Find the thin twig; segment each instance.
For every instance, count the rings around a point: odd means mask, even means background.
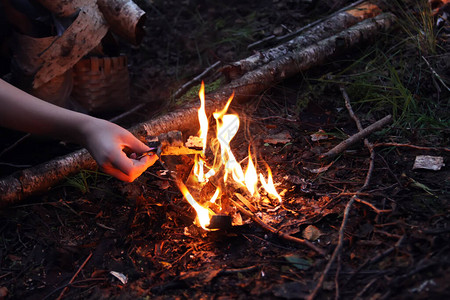
[[[440,152],[438,151],[450,152],[450,148],[442,147],[431,147],[419,146],[415,145],[398,143],[390,142],[387,142],[383,143],[374,143],[373,146],[376,147],[406,147],[421,150],[431,151],[435,151]]]
[[[358,198],[355,198],[355,200],[356,202],[364,204],[368,206],[378,214],[383,213],[393,212],[392,211],[392,209],[379,209],[377,208],[372,204],[368,202]]]
[[[311,293],[307,298],[309,300],[313,300],[316,296],[320,290],[327,275],[332,265],[336,259],[340,260],[341,250],[343,249],[345,232],[345,228],[348,221],[349,217],[350,210],[354,202],[357,197],[356,193],[355,195],[351,197],[346,206],[344,210],[344,216],[339,230],[339,234],[338,243],[335,249],[322,274],[319,279],[317,284],[314,289]],[[370,162],[368,170],[365,181],[363,185],[358,192],[360,192],[367,188],[370,182],[372,175],[374,167],[375,152],[372,144],[365,138],[365,144],[368,149],[370,153]],[[364,130],[368,129],[363,129],[358,119],[352,110],[348,95],[346,94],[344,89],[341,89],[343,92],[345,102],[350,114],[355,121],[358,127]]]
[[[92,256],[94,254],[91,252],[82,264],[78,269],[77,271],[73,276],[69,282],[68,285],[72,284],[75,279],[81,271],[85,266]],[[61,292],[57,299],[57,300],[61,300],[65,292],[68,290],[69,286],[66,286]]]
[[[190,88],[194,85],[196,84],[203,78],[212,70],[218,66],[218,65],[222,62],[218,61],[216,62],[207,68],[200,74],[195,77],[191,80],[182,85],[173,95],[173,98],[176,99],[180,97],[182,95]]]
[[[231,199],[231,202],[237,207],[239,211],[250,218],[264,229],[275,234],[284,239],[290,241],[302,244],[307,246],[318,253],[323,256],[325,256],[325,251],[307,240],[295,237],[280,231],[269,225],[264,222],[260,219],[254,214],[246,209],[238,203],[235,201]]]
[[[121,119],[135,112],[144,107],[147,103],[142,103],[125,112],[110,119],[108,120],[111,122],[116,122]]]
[[[423,55],[422,58],[426,63],[431,70],[433,75],[436,77],[447,90],[450,91],[450,89],[445,83],[439,74],[433,69],[431,65],[428,61]]]
[[[19,138],[16,142],[11,145],[3,150],[4,151],[0,152],[0,157],[15,147],[19,144],[26,139],[32,135],[29,133],[28,133],[23,136],[24,137]]]
[[[379,130],[386,125],[392,121],[392,115],[388,115],[383,118],[365,128],[361,131],[351,136],[321,156],[321,158],[328,158],[333,157],[341,153],[351,146],[367,136],[372,133]]]

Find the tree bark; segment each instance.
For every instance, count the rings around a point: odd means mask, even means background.
[[[368,18],[372,18],[381,13],[381,11],[376,5],[364,2],[355,7],[352,7],[344,11],[340,12],[325,19],[316,25],[309,28],[300,35],[280,45],[263,51],[259,51],[255,54],[241,60],[222,67],[222,71],[228,80],[233,80],[248,72],[271,62],[291,52],[300,51],[304,48],[309,46],[322,40],[338,33]]]
[[[390,28],[396,18],[391,14],[382,14],[374,18],[366,20],[348,29],[297,52],[291,52],[255,70],[248,73],[224,86],[217,91],[207,95],[206,107],[208,115],[223,106],[233,91],[235,91],[235,101],[243,101],[251,98],[280,81],[307,69],[320,64],[356,46],[372,40],[381,32]],[[86,150],[81,150],[49,162],[23,171],[18,172],[4,178],[0,182],[0,206],[10,204],[36,193],[46,191],[52,186],[66,177],[76,173],[82,169],[93,169],[97,166]],[[144,138],[149,135],[155,135],[174,130],[179,130],[186,134],[194,133],[199,129],[197,112],[199,104],[190,103],[172,112],[132,127],[130,131],[140,138]]]

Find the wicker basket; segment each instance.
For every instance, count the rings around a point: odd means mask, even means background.
[[[72,98],[90,112],[99,112],[112,111],[122,109],[129,103],[129,75],[127,65],[127,60],[126,56],[121,56],[117,57],[103,57],[105,58],[92,57],[83,59],[76,64],[73,69],[73,83]]]

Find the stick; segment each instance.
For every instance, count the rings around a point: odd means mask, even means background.
[[[3,150],[4,151],[0,152],[0,157],[4,154],[6,153],[15,147],[19,144],[26,139],[32,135],[29,133],[28,133],[26,134],[19,139],[14,143],[8,147]]]
[[[218,61],[216,62],[207,68],[200,74],[195,77],[191,80],[182,85],[173,95],[173,98],[176,99],[183,95],[186,91],[194,85],[196,84],[203,78],[212,70],[218,66],[218,65],[222,62]]]
[[[81,271],[85,266],[92,256],[94,254],[91,252],[82,264],[78,269],[69,282],[68,285],[72,284],[75,279]],[[68,290],[69,286],[66,286],[62,291],[58,297],[57,300],[61,300],[65,292]]]
[[[344,212],[344,216],[340,227],[338,243],[335,249],[322,274],[319,279],[317,284],[314,289],[311,293],[307,298],[309,300],[313,300],[316,296],[321,288],[324,281],[330,269],[336,258],[340,259],[340,255],[343,248],[344,241],[345,229],[349,217],[349,213],[352,206],[357,197],[357,193],[347,202]],[[358,192],[362,191],[368,187],[372,174],[374,168],[374,164],[375,152],[373,146],[366,139],[365,143],[370,152],[370,163],[364,184],[359,190]],[[358,128],[362,128],[359,120],[352,110],[350,102],[348,96],[345,92],[345,90],[341,89],[346,103],[346,106],[349,111],[349,113],[356,123]],[[390,115],[386,116],[390,118]]]
[[[433,69],[431,65],[428,61],[423,55],[422,58],[426,63],[431,70],[433,75],[436,77],[447,90],[450,91],[450,89],[445,83],[442,79],[440,75]]]
[[[420,150],[433,151],[435,151],[440,152],[438,151],[446,152],[450,152],[450,148],[442,147],[431,147],[419,146],[408,144],[397,143],[391,142],[388,142],[384,143],[374,143],[373,146],[376,147],[392,147],[390,146],[397,147],[407,147]]]
[[[110,119],[108,120],[111,122],[116,122],[121,119],[135,112],[144,107],[147,103],[142,103],[125,112]]]
[[[392,115],[388,115],[355,134],[351,136],[321,156],[321,158],[330,158],[335,156],[341,153],[351,146],[367,136],[372,133],[379,130],[392,121]]]
[[[280,231],[269,225],[265,223],[255,215],[254,214],[243,207],[238,203],[235,201],[231,199],[231,202],[237,207],[239,211],[250,218],[264,229],[275,234],[284,239],[293,242],[299,243],[307,246],[316,252],[323,256],[325,256],[325,251],[307,240],[295,237],[292,236]]]

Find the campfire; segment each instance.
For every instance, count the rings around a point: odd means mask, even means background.
[[[262,202],[266,204],[281,205],[282,199],[275,187],[270,167],[266,163],[267,177],[260,171],[255,155],[249,146],[245,172],[233,153],[230,143],[238,131],[240,124],[239,115],[227,112],[235,94],[231,95],[222,110],[214,112],[213,116],[216,122],[215,134],[210,136],[210,131],[208,117],[205,110],[205,102],[204,83],[202,82],[199,95],[201,105],[198,111],[198,118],[200,125],[198,136],[188,138],[188,143],[197,144],[202,150],[201,154],[196,154],[192,171],[185,184],[180,180],[176,181],[184,197],[196,211],[197,215],[195,223],[206,230],[213,230],[219,228],[216,224],[218,220],[230,218],[233,225],[242,223],[239,215],[234,214],[230,204],[234,192],[244,193],[245,197],[238,193],[239,199],[258,205]]]

